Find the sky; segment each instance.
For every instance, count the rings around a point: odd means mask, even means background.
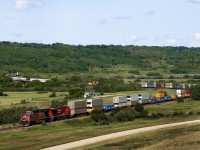
[[[60,43],[75,45],[88,45],[95,44],[118,45],[163,46],[177,46],[200,47],[200,0],[0,0],[0,41],[7,41],[25,43],[43,43],[45,44]]]

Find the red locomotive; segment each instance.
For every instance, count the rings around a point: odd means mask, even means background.
[[[20,124],[24,125],[22,126],[27,126],[39,123],[52,121],[57,120],[59,120],[64,119],[70,116],[70,110],[68,106],[60,106],[62,107],[54,108],[42,109],[32,110],[24,111],[21,113]]]

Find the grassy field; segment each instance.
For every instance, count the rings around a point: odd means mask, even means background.
[[[105,134],[121,131],[138,128],[167,123],[198,119],[200,119],[200,115],[190,115],[192,116],[168,117],[170,118],[144,119],[135,119],[134,121],[124,122],[118,123],[120,122],[113,122],[108,125],[100,126],[90,119],[90,116],[87,116],[79,118],[75,118],[63,121],[55,122],[47,124],[34,126],[30,128],[19,129],[13,130],[4,131],[0,131],[0,149],[4,150],[4,149],[8,150],[14,149],[18,150],[27,149],[35,150],[33,149],[39,149],[51,146],[70,142],[83,139],[92,137]],[[189,111],[196,110],[199,108],[200,102],[185,102],[185,105],[190,106],[186,109]],[[179,107],[180,103],[172,103],[173,107],[169,106],[169,103],[163,103],[160,107],[160,112],[166,111],[162,108],[169,107],[172,111],[177,109],[175,106]],[[180,107],[179,110],[184,111],[186,107]],[[154,108],[154,105],[148,105],[149,109]]]
[[[55,122],[50,124],[44,125],[40,125],[20,130],[4,131],[0,132],[0,149],[5,150],[3,149],[9,150],[13,149],[17,150],[28,149],[34,150],[65,143],[92,137],[105,134],[132,129],[149,126],[167,123],[171,122],[175,122],[196,119],[200,119],[200,116],[195,116],[190,117],[172,118],[148,119],[138,119],[134,121],[129,122],[117,123],[113,123],[109,125],[101,126],[95,125],[91,119],[87,117],[83,119],[73,119],[65,121]]]
[[[9,95],[7,96],[1,96],[0,99],[0,109],[5,108],[7,108],[13,106],[35,106],[40,107],[40,108],[49,106],[51,100],[54,99],[61,99],[65,97],[67,93],[65,92],[56,92],[57,97],[53,98],[49,98],[49,96],[51,93],[52,92],[42,93],[38,94],[37,92],[4,92]],[[21,102],[21,100],[24,100],[28,103],[26,104],[20,104]]]
[[[200,126],[198,125],[187,125],[179,127],[175,127],[168,129],[163,129],[156,131],[152,131],[144,133],[139,134],[132,136],[115,139],[105,142],[83,147],[80,149],[89,150],[134,150],[132,149],[149,150],[161,149],[170,150],[195,150],[199,149],[200,145],[200,139],[199,141],[200,135]]]

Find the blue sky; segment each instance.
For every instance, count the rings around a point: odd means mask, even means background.
[[[68,44],[72,44],[76,45],[80,44],[84,45],[91,44],[140,45],[155,46],[177,46],[200,47],[200,0],[0,0],[0,41],[44,43],[49,44],[58,42]]]

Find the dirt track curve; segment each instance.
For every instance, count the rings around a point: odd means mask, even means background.
[[[200,123],[200,120],[192,120],[194,121],[189,121],[174,123],[159,125],[154,126],[146,127],[135,129],[124,131],[114,133],[100,136],[95,137],[82,140],[68,143],[60,145],[47,148],[41,150],[65,150],[79,147],[87,145],[92,144],[99,142],[105,141],[107,140],[121,137],[135,134],[144,132],[149,131],[165,128],[177,126],[184,125],[192,124],[196,123]]]

